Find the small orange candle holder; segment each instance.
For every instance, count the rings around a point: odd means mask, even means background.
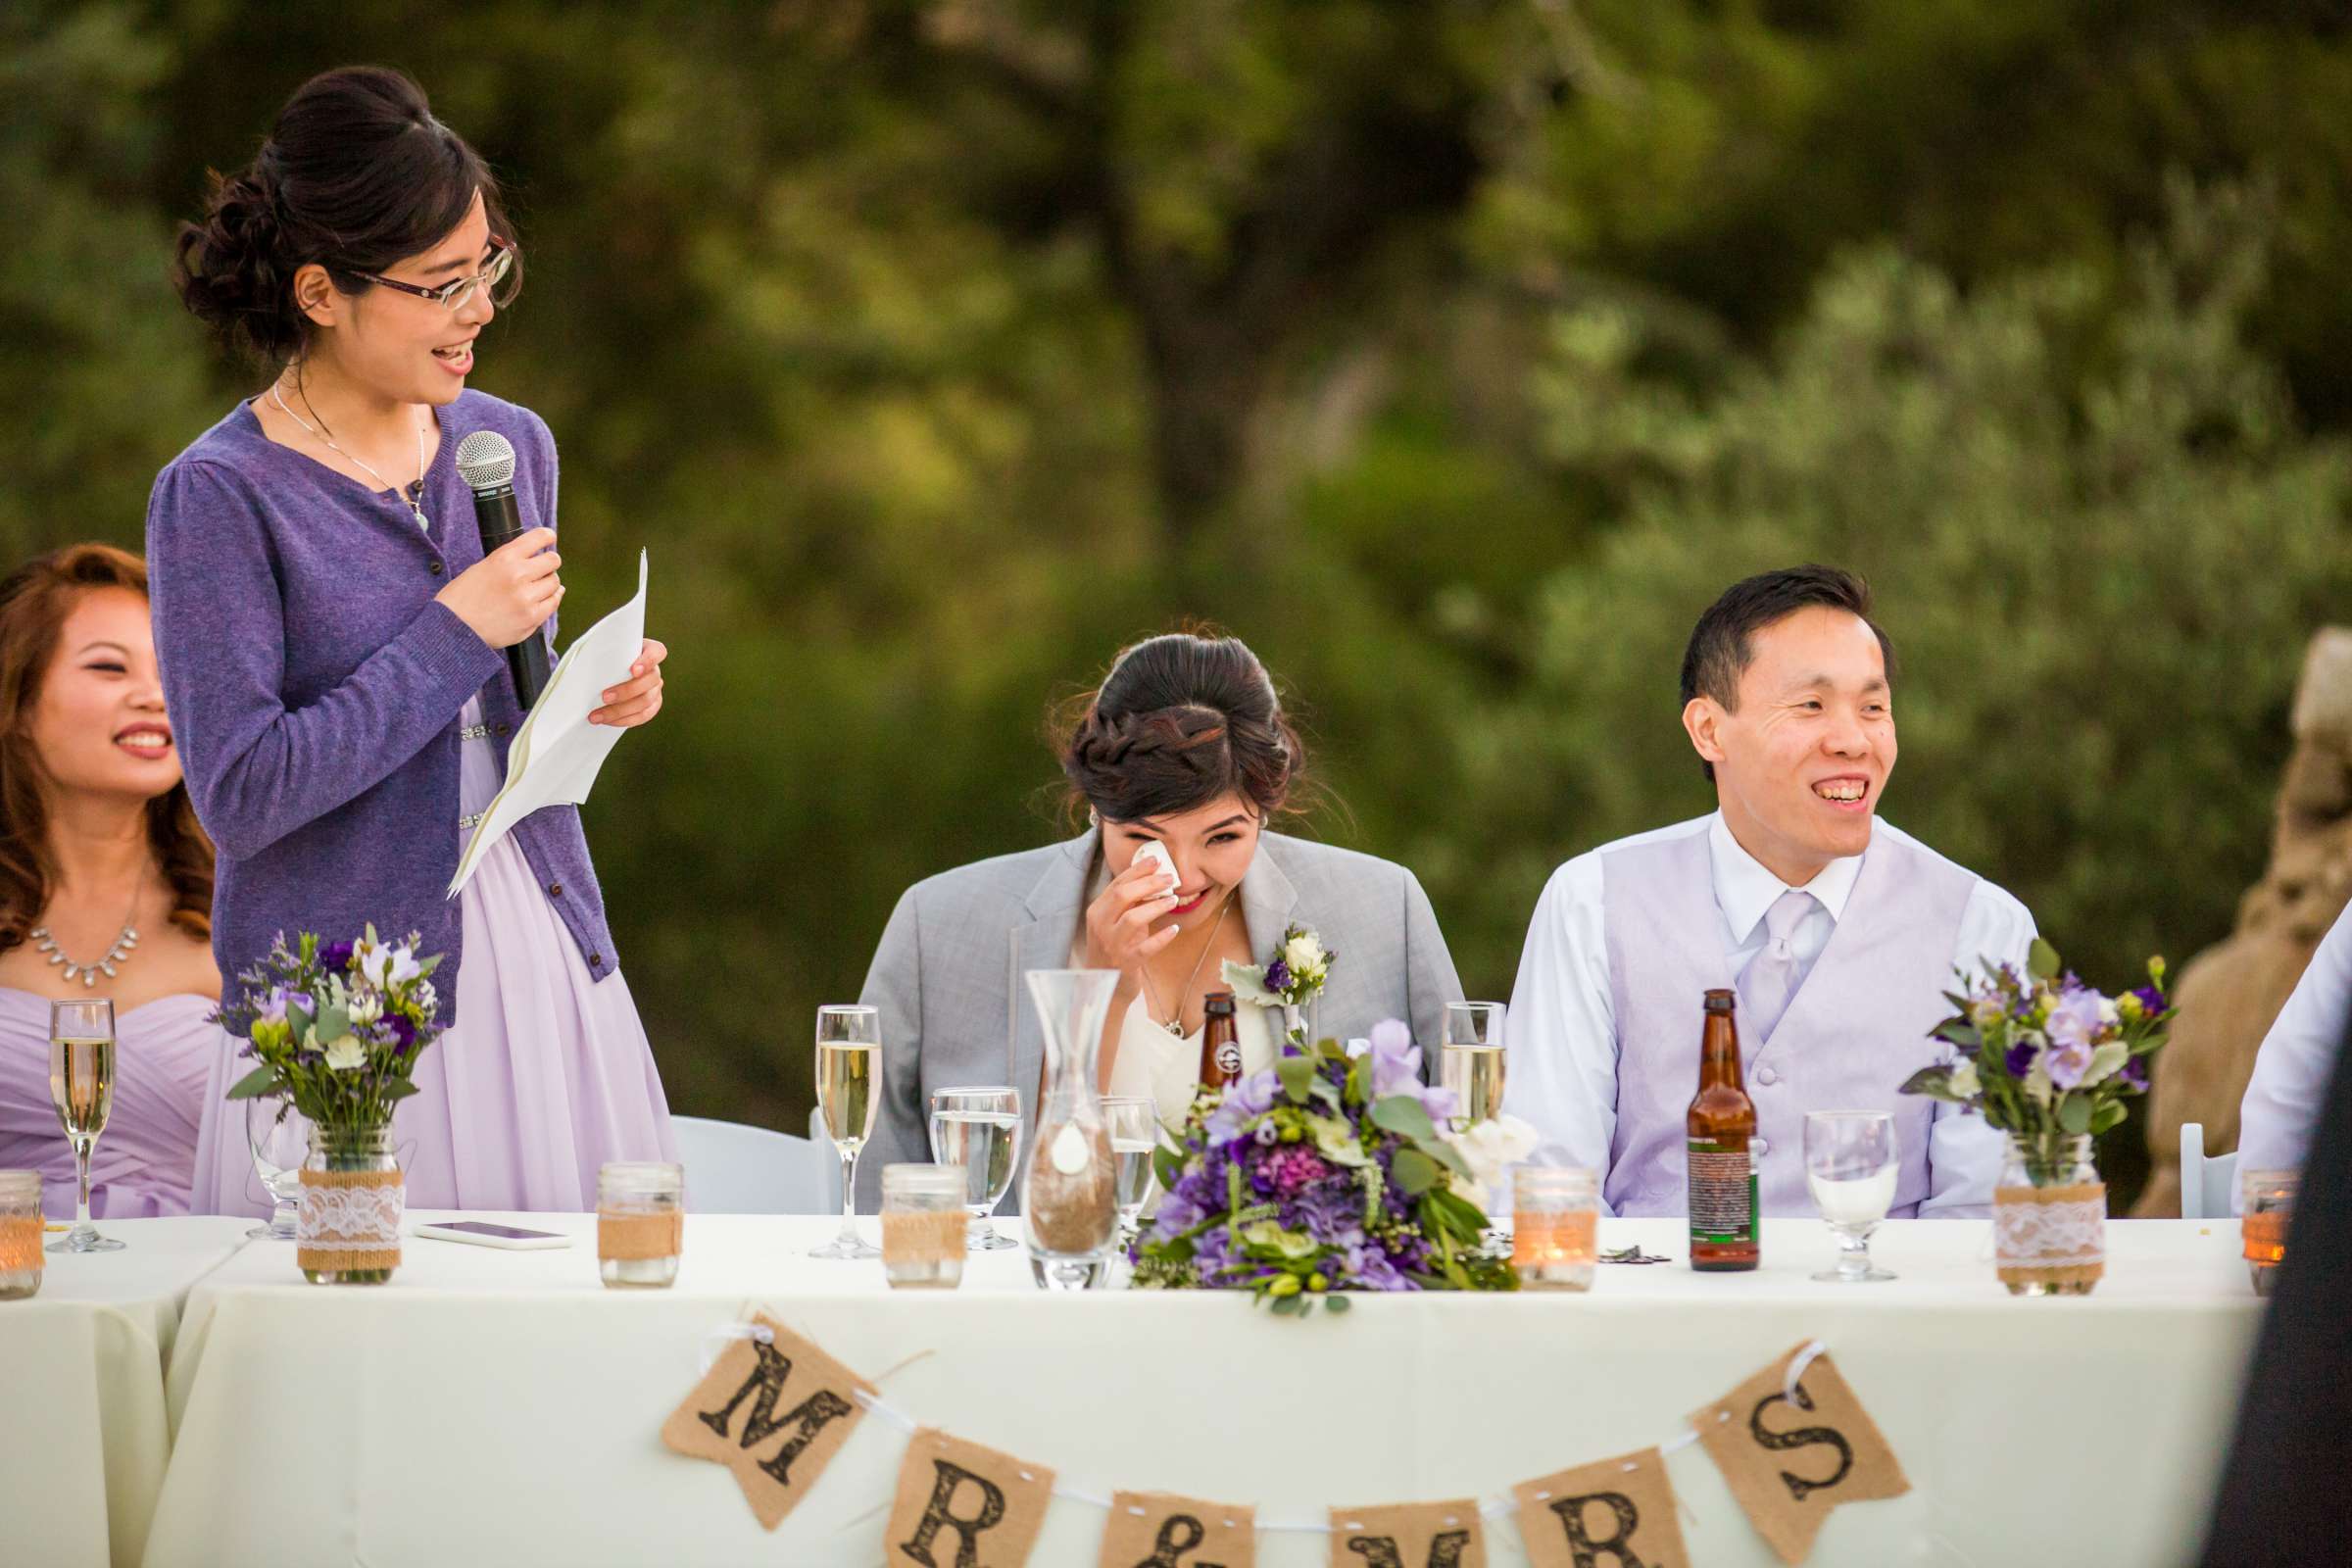
[[[32,1297],[37,1293],[43,1276],[43,1247],[42,1175],[37,1171],[0,1170],[0,1300]]]
[[[1521,1165],[1513,1168],[1513,1265],[1523,1289],[1586,1291],[1592,1285],[1597,1257],[1597,1184],[1594,1172],[1585,1168]]]
[[[2284,1260],[2286,1234],[2300,1184],[2299,1171],[2248,1171],[2241,1175],[2242,1213],[2241,1224],[2242,1252],[2256,1293],[2263,1296],[2271,1295],[2278,1268]]]

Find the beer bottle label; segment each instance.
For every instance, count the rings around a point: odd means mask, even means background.
[[[1759,1201],[1756,1162],[1749,1148],[1727,1148],[1715,1139],[1690,1139],[1687,1143],[1690,1233],[1693,1244],[1721,1245],[1753,1243],[1756,1236],[1755,1218]]]
[[[1214,1059],[1217,1070],[1228,1078],[1239,1077],[1242,1067],[1242,1052],[1238,1040],[1219,1041],[1214,1054]]]

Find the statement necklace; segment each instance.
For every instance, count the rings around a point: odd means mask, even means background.
[[[273,382],[270,389],[271,398],[286,416],[328,448],[363,469],[407,505],[420,530],[429,531],[430,523],[420,505],[425,471],[424,444],[421,423],[416,427],[417,450],[417,479],[407,491],[396,486],[379,471],[364,460],[340,447],[323,428],[323,418],[318,426],[314,426],[292,412],[280,394],[277,384]]]
[[[117,965],[124,963],[138,945],[139,937],[131,918],[135,913],[139,893],[134,891],[132,904],[118,939],[101,959],[89,964],[76,964],[66,957],[46,926],[33,928],[28,935],[50,966],[61,966],[63,979],[69,983],[78,979],[85,987],[93,989],[100,973],[111,980],[118,977]],[[139,890],[144,891],[144,870],[140,879]]]
[[[1188,995],[1215,942],[1217,934],[1233,903],[1230,890],[1219,909],[1201,953],[1179,992],[1177,1005],[1167,1020],[1152,1019],[1178,1040],[1186,1037],[1181,1010],[1182,1000]],[[1141,971],[1146,995],[1148,1019],[1158,1007],[1147,967]]]

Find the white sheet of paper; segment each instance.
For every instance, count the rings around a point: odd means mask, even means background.
[[[624,730],[588,723],[588,715],[602,705],[603,692],[625,681],[644,641],[647,555],[641,550],[637,595],[576,638],[553,670],[548,684],[510,747],[506,780],[465,850],[446,897],[455,899],[492,846],[524,816],[551,805],[585,803],[599,770]]]

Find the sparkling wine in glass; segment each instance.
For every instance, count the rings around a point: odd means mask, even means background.
[[[76,1173],[76,1221],[71,1231],[48,1249],[55,1252],[86,1252],[122,1250],[125,1243],[100,1235],[91,1222],[89,1209],[90,1162],[94,1146],[109,1120],[115,1082],[117,1048],[113,1002],[102,1000],[54,1001],[51,1007],[50,1083],[53,1103],[74,1153]]]
[[[1150,1097],[1103,1096],[1102,1100],[1112,1154],[1116,1200],[1122,1226],[1131,1233],[1136,1227],[1152,1183],[1152,1161],[1158,1131],[1155,1103]]]
[[[815,1044],[815,1086],[818,1104],[828,1136],[833,1140],[843,1164],[844,1205],[841,1231],[834,1240],[809,1254],[818,1258],[857,1259],[879,1257],[880,1250],[860,1237],[855,1224],[855,1174],[858,1157],[870,1134],[879,1105],[882,1083],[881,1045],[878,1009],[865,1005],[825,1005],[818,1010]]]
[[[945,1088],[930,1094],[929,1139],[935,1162],[963,1169],[966,1182],[966,1206],[970,1213],[968,1251],[1018,1249],[1019,1241],[1001,1235],[991,1217],[1008,1190],[1017,1163],[1020,1139],[1020,1105],[1017,1090],[1001,1086]]]
[[[300,1173],[307,1156],[311,1123],[294,1109],[290,1101],[259,1098],[246,1102],[246,1124],[249,1148],[257,1178],[274,1202],[270,1223],[248,1230],[248,1238],[295,1241],[301,1186]]]
[[[1441,1053],[1441,1086],[1453,1092],[1457,1102],[1456,1124],[1458,1129],[1498,1117],[1503,1105],[1505,1064],[1503,1035],[1506,1004],[1490,1002],[1470,1002],[1446,1004]]]
[[[1814,1111],[1806,1116],[1803,1152],[1809,1189],[1825,1220],[1838,1239],[1840,1250],[1838,1267],[1811,1276],[1821,1282],[1859,1283],[1891,1280],[1897,1276],[1874,1266],[1868,1251],[1869,1236],[1886,1217],[1896,1193],[1899,1167],[1892,1113],[1883,1111]]]

